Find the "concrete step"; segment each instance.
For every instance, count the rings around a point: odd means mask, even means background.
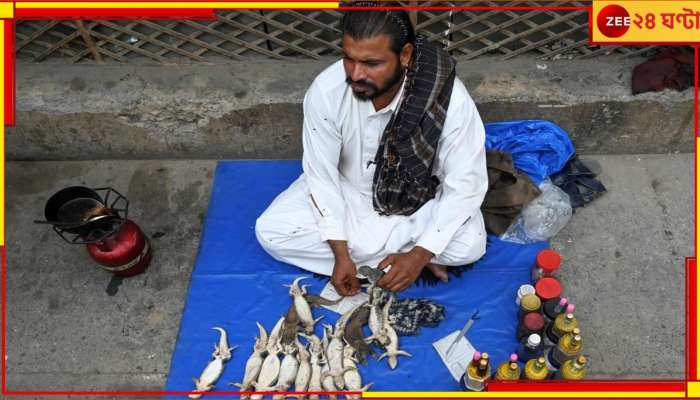
[[[328,58],[320,61],[231,63],[206,65],[66,65],[62,63],[19,63],[17,67],[17,126],[8,130],[6,137],[7,158],[13,160],[164,159],[299,158],[301,154],[302,98],[316,74],[336,60]],[[559,124],[569,133],[580,154],[623,154],[693,152],[693,91],[650,93],[633,96],[630,88],[631,70],[644,59],[613,56],[597,59],[544,61],[528,56],[506,61],[488,57],[458,62],[458,74],[476,102],[484,122],[524,119],[547,119]]]

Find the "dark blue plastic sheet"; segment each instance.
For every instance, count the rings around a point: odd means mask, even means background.
[[[293,266],[277,262],[267,255],[257,243],[254,232],[255,221],[276,195],[286,188],[301,172],[300,161],[233,161],[218,163],[208,213],[204,223],[199,252],[193,272],[166,386],[167,391],[193,391],[192,378],[198,376],[210,359],[219,334],[211,327],[222,326],[229,332],[229,345],[239,345],[214,389],[220,391],[236,390],[227,382],[240,381],[257,332],[255,321],[261,322],[269,331],[291,302],[284,285],[300,275],[311,275]],[[505,360],[516,348],[517,307],[514,301],[518,286],[529,281],[530,270],[537,252],[549,245],[545,242],[531,245],[520,245],[503,242],[494,237],[490,237],[487,253],[471,270],[445,284],[429,287],[413,287],[401,293],[399,297],[429,297],[446,306],[446,319],[436,328],[422,328],[418,336],[400,338],[401,348],[411,353],[413,358],[400,357],[397,370],[389,370],[385,359],[380,362],[370,359],[367,366],[359,366],[364,382],[374,382],[373,391],[451,391],[460,389],[433,349],[432,342],[463,326],[475,309],[479,308],[481,317],[466,335],[478,350],[489,352],[495,364]],[[315,315],[326,315],[324,322],[334,322],[338,315],[324,309],[315,309]],[[310,292],[319,294],[325,282],[311,278]],[[317,326],[317,335],[322,334],[321,327]]]
[[[485,124],[486,134],[486,148],[499,150],[511,153],[516,168],[527,173],[534,183],[538,185],[547,177],[561,170],[574,153],[574,147],[566,132],[559,126],[549,121],[539,120],[521,120],[515,121]]]

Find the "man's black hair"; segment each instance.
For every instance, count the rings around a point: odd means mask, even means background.
[[[404,45],[408,43],[414,44],[415,38],[415,33],[408,14],[405,10],[348,10],[344,12],[342,23],[343,34],[348,34],[354,39],[359,40],[372,38],[382,34],[387,34],[391,40],[391,49],[397,54],[399,54]],[[384,2],[380,3],[376,1],[355,1],[353,2],[343,3],[343,6],[362,7],[400,7],[401,5],[395,2]]]

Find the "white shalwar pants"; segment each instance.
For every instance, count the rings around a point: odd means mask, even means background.
[[[315,273],[330,276],[333,271],[335,259],[329,244],[321,239],[316,218],[303,173],[290,187],[279,195],[256,221],[255,232],[260,245],[275,259]],[[346,205],[345,225],[350,255],[356,266],[367,265],[373,268],[388,255],[411,250],[424,230],[427,222],[431,217],[434,202],[430,200],[411,216],[382,216],[375,212],[361,216],[354,212],[351,200]],[[478,260],[485,253],[486,237],[483,218],[480,211],[459,228],[443,252],[435,255],[431,262],[447,266],[462,266]],[[372,199],[363,198],[362,201],[369,201],[370,207]],[[344,192],[346,201],[349,194]]]

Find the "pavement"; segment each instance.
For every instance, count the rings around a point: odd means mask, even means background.
[[[138,161],[118,162],[93,161],[89,162],[10,162],[6,163],[7,177],[7,390],[145,390],[152,391],[163,390],[193,265],[197,252],[203,219],[207,209],[215,165],[215,161]],[[46,225],[33,224],[34,219],[43,219],[44,202],[56,191],[73,184],[94,187],[111,186],[130,199],[129,218],[136,222],[150,238],[154,251],[153,261],[145,273],[122,281],[115,279],[90,259],[83,245],[68,245]]]
[[[88,64],[68,64],[63,61],[35,63],[19,60],[17,67],[17,126],[7,130],[6,145],[8,159],[34,161],[54,160],[137,159],[268,159],[301,158],[302,99],[313,78],[339,58],[325,56],[322,60],[273,62],[269,60],[162,65],[142,63],[92,65]],[[527,54],[506,61],[495,55],[484,55],[472,60],[459,59],[456,72],[474,100],[484,123],[526,119],[543,119],[555,122],[568,133],[578,152],[584,154],[652,154],[693,151],[693,90],[653,92],[632,95],[631,78],[634,67],[647,59],[638,56],[628,57],[614,55],[584,59],[540,60],[537,55]]]
[[[156,391],[163,390],[207,207],[216,162],[211,160],[112,161],[10,161],[6,163],[7,281],[7,389],[13,391]],[[651,154],[647,155],[589,155],[582,158],[600,164],[601,178],[609,193],[574,214],[566,227],[552,240],[553,247],[563,253],[564,265],[560,274],[567,295],[576,303],[585,342],[585,352],[591,359],[590,379],[682,379],[684,375],[684,257],[693,255],[693,154]],[[43,218],[44,202],[57,190],[73,185],[112,186],[130,199],[130,218],[137,222],[152,241],[155,250],[153,262],[144,274],[124,280],[116,279],[93,263],[82,246],[65,244],[47,225],[33,224],[33,220]]]

